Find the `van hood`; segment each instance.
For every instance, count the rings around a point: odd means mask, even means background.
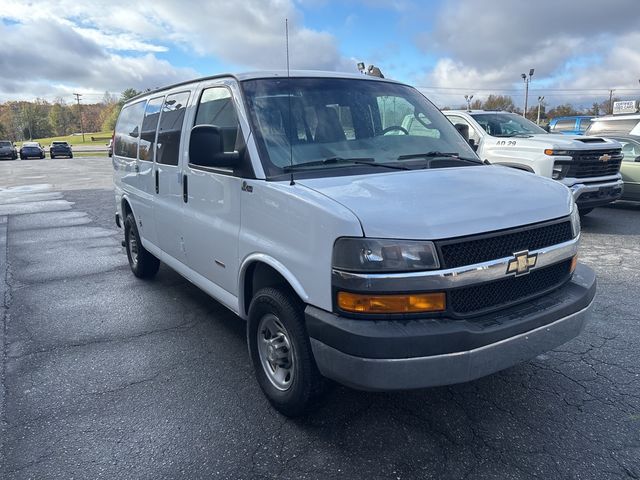
[[[443,239],[515,227],[557,218],[568,215],[571,211],[572,197],[570,190],[558,182],[517,170],[499,166],[476,166],[470,167],[404,171],[365,175],[333,177],[295,180],[300,184],[332,199],[349,209],[358,217],[366,237],[414,239]]]

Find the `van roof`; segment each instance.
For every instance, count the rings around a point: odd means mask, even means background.
[[[636,120],[640,120],[640,113],[636,113],[632,114],[625,114],[609,115],[601,117],[597,117],[592,120],[594,121],[612,121],[629,119]]]
[[[147,96],[151,95],[180,86],[218,78],[232,78],[240,81],[267,78],[286,78],[287,76],[295,78],[347,78],[364,80],[388,82],[401,84],[403,83],[394,80],[356,73],[329,71],[301,70],[291,70],[288,74],[286,70],[267,70],[263,71],[257,71],[237,73],[227,73],[202,77],[169,85],[164,87],[144,92],[128,100],[127,104]]]

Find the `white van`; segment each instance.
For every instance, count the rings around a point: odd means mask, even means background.
[[[355,388],[369,390],[411,389],[470,381],[522,362],[576,337],[584,326],[596,289],[594,271],[576,263],[580,228],[578,212],[570,191],[560,183],[508,168],[484,165],[449,121],[417,89],[388,79],[317,72],[265,73],[209,77],[145,93],[126,102],[116,125],[113,156],[117,224],[124,228],[126,252],[134,275],[150,279],[162,261],[247,321],[248,348],[260,386],[275,408],[287,415],[300,415],[321,395],[330,379]],[[411,134],[401,123],[411,114],[427,133]]]

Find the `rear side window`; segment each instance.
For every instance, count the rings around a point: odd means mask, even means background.
[[[115,131],[114,150],[114,155],[130,158],[137,158],[138,139],[140,135],[140,127],[144,112],[146,102],[142,101],[135,104],[125,106],[119,116]]]
[[[167,96],[162,108],[158,132],[157,162],[166,165],[178,165],[179,159],[179,150],[181,135],[186,109],[190,94],[188,91]]]
[[[154,161],[153,157],[156,133],[162,105],[164,97],[160,97],[150,100],[147,104],[142,124],[139,148],[139,160]]]
[[[575,130],[576,123],[576,119],[559,119],[551,129],[553,131],[570,131]]]
[[[233,100],[230,91],[224,87],[213,87],[203,91],[198,108],[195,125],[214,125],[220,128],[222,134],[224,150],[226,152],[232,152],[236,150],[236,145],[238,138],[239,124]]]

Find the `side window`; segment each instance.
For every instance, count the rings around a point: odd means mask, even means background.
[[[460,124],[468,126],[469,132],[469,139],[475,140],[476,145],[480,140],[480,136],[475,129],[471,126],[467,120],[461,117],[455,116],[450,116],[449,119],[453,125]]]
[[[640,145],[629,142],[630,143],[619,142],[623,144],[622,153],[624,154],[623,161],[634,162],[636,157],[640,156]]]
[[[157,155],[156,159],[158,163],[169,165],[178,165],[179,159],[179,151],[182,128],[186,109],[190,94],[188,91],[167,96],[162,107],[158,132],[158,138]]]
[[[591,125],[592,121],[591,119],[581,119],[579,122],[579,131],[581,132],[585,132],[590,125]]]
[[[114,155],[124,157],[135,159],[137,157],[138,143],[138,139],[140,135],[140,129],[145,107],[145,100],[134,104],[125,106],[120,113],[115,129],[114,148]]]
[[[576,120],[574,119],[561,119],[556,122],[556,123],[552,130],[561,132],[564,131],[570,131],[575,129],[576,124]]]
[[[213,87],[204,90],[201,96],[194,126],[199,125],[213,125],[219,127],[221,131],[223,139],[224,152],[232,152],[237,150],[240,130],[236,111],[230,91],[225,87]]]
[[[142,125],[139,146],[139,160],[152,161],[154,160],[154,152],[156,132],[160,115],[160,112],[164,97],[161,97],[150,100],[147,104]]]

